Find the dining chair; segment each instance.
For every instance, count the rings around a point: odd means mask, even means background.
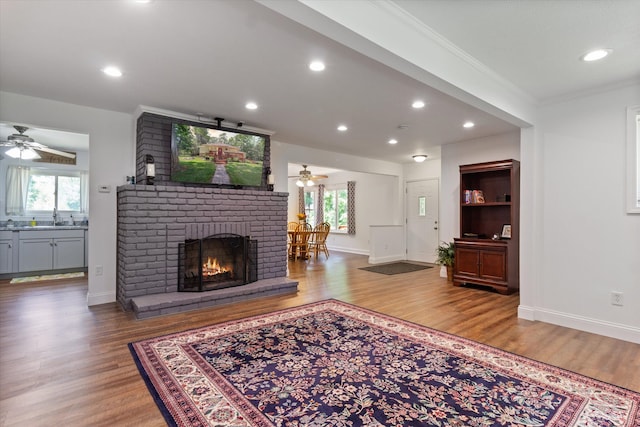
[[[312,226],[307,223],[299,224],[296,230],[293,234],[293,238],[291,244],[291,252],[295,261],[299,257],[307,259],[309,251],[308,244],[309,239],[313,230]]]
[[[288,222],[287,225],[287,249],[289,254],[291,254],[292,246],[291,244],[294,237],[296,236],[292,233],[296,231],[299,224],[298,222]]]
[[[320,251],[324,252],[327,258],[329,257],[329,253],[328,249],[326,245],[326,240],[328,236],[330,229],[330,223],[324,222],[317,225],[314,229],[313,237],[309,244],[309,250],[315,254],[316,260]]]

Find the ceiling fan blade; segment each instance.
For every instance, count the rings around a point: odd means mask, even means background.
[[[328,176],[326,175],[313,175],[309,177],[312,179],[321,179],[328,178]]]
[[[76,155],[74,154],[42,146],[43,147],[32,147],[36,150],[46,152],[60,156],[66,157],[71,159],[75,159]]]

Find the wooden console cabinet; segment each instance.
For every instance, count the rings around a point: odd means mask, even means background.
[[[520,163],[514,159],[460,166],[460,237],[455,239],[455,257],[453,283],[456,287],[464,283],[471,283],[491,287],[497,291],[506,294],[516,292],[519,287],[519,213]],[[495,240],[494,235],[501,236],[505,225],[510,225],[511,238],[501,237]],[[476,196],[472,197],[475,189]]]

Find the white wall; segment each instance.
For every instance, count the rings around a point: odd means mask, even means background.
[[[88,304],[92,305],[115,301],[116,285],[116,224],[117,218],[116,187],[125,183],[125,176],[134,174],[135,158],[134,121],[132,115],[4,92],[0,92],[0,120],[7,122],[29,123],[39,127],[88,134],[90,147],[89,152],[90,178],[89,207],[90,211],[89,224],[89,267]],[[97,189],[98,185],[110,185],[111,193],[99,193]],[[99,276],[95,275],[96,266],[103,266],[103,274]]]
[[[536,183],[541,189],[542,237],[539,242],[539,277],[530,301],[521,301],[536,319],[633,341],[640,343],[640,215],[627,214],[625,210],[625,156],[626,106],[640,104],[640,85],[635,85],[540,108],[540,121],[535,135],[536,153],[541,159],[542,174],[536,177]],[[611,290],[624,293],[624,306],[620,307],[611,305]]]
[[[421,163],[413,162],[404,164],[403,167],[404,178],[405,182],[433,179],[439,179],[441,172],[441,158],[429,159]]]

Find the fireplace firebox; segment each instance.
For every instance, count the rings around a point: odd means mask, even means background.
[[[235,234],[216,234],[205,238],[187,240],[179,245],[178,292],[200,292],[243,285],[257,280],[257,245],[255,240],[251,240],[248,236],[243,236]]]

